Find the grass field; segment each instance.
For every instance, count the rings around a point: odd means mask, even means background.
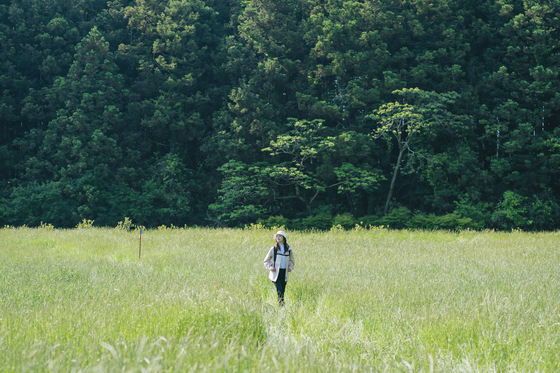
[[[560,233],[439,232],[368,230],[319,233],[287,232],[296,257],[296,267],[290,276],[284,308],[277,308],[273,287],[261,262],[272,243],[272,230],[220,230],[204,229],[148,230],[142,241],[142,260],[138,260],[138,233],[112,229],[51,230],[47,229],[0,229],[0,371],[125,372],[175,371],[180,372],[367,372],[371,371],[424,372],[553,372],[560,371]]]

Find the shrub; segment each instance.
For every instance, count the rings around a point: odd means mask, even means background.
[[[408,228],[407,223],[412,217],[412,213],[408,208],[404,207],[400,207],[396,209],[393,209],[390,213],[381,218],[377,223],[381,225],[388,226],[394,229],[399,229]]]
[[[406,223],[405,223],[408,228],[426,229],[431,230],[438,229],[439,225],[437,219],[437,218],[434,214],[426,215],[417,213]]]
[[[536,196],[534,196],[534,200],[528,208],[528,212],[529,222],[532,230],[553,230],[555,227],[553,222],[558,221],[559,216],[560,208],[556,202],[548,200],[543,202]]]
[[[475,224],[473,223],[472,219],[468,218],[462,218],[458,214],[452,213],[441,216],[437,217],[437,229],[448,229],[453,230],[460,229],[475,228]]]
[[[379,223],[379,217],[375,215],[367,215],[369,216],[364,216],[357,219],[356,218],[356,223],[364,227],[375,226],[382,225]]]
[[[453,213],[440,216],[433,214],[426,215],[417,213],[406,224],[408,228],[424,229],[431,230],[445,229],[446,230],[475,229],[478,227],[470,218],[462,218],[459,214]]]
[[[341,215],[339,214],[334,217],[332,225],[335,226],[341,225],[344,229],[351,229],[355,226],[356,222],[352,214],[348,213],[345,213]]]
[[[492,220],[495,226],[500,229],[507,229],[524,228],[528,220],[526,216],[527,210],[525,202],[526,198],[511,191],[506,191],[503,196],[503,200],[497,205],[497,208],[492,215]]]
[[[89,220],[84,218],[81,222],[79,222],[76,226],[77,229],[84,229],[93,228],[93,226],[94,220]]]
[[[302,219],[301,224],[301,228],[298,229],[304,229],[308,230],[312,229],[323,230],[328,230],[332,227],[333,223],[333,219],[331,215],[327,214],[318,214],[318,215],[306,217],[307,218]]]
[[[289,224],[289,219],[285,218],[281,215],[279,216],[269,216],[266,220],[260,219],[257,222],[268,228],[279,227],[287,227]]]
[[[11,190],[10,198],[0,200],[0,220],[2,224],[6,224],[18,226],[20,225],[39,226],[44,222],[48,222],[54,226],[59,227],[70,227],[76,224],[78,221],[76,201],[69,201],[68,195],[65,191],[65,186],[60,182],[49,182],[43,184],[35,183],[31,183],[26,186],[16,187]]]
[[[124,230],[129,230],[133,228],[134,228],[135,225],[132,222],[130,218],[126,217],[125,217],[124,221],[119,221],[115,229]]]
[[[455,201],[456,209],[455,207],[454,213],[457,214],[463,218],[470,218],[471,220],[470,226],[471,224],[474,229],[481,229],[485,227],[490,225],[492,219],[491,216],[491,212],[493,208],[493,204],[485,202],[478,202],[475,206],[470,200],[468,194],[464,194],[464,195],[460,197],[459,201]]]
[[[302,225],[302,220],[303,219],[299,218],[288,219],[288,224],[285,228],[289,230],[303,230]]]

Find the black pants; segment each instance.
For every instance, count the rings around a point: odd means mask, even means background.
[[[286,269],[276,269],[279,271],[277,280],[274,283],[276,287],[278,298],[279,305],[284,305],[284,295],[287,284],[286,279]]]

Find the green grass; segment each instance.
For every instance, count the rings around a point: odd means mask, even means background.
[[[473,372],[477,371],[560,372],[560,233],[436,232],[369,230],[316,233],[287,232],[296,256],[296,269],[290,276],[284,309],[276,306],[275,293],[261,262],[272,243],[272,230],[193,229],[148,230],[142,241],[142,260],[138,260],[138,233],[109,229],[57,230],[51,229],[0,229],[0,371],[150,372],[157,371],[196,372],[299,372],[365,372],[374,371]]]

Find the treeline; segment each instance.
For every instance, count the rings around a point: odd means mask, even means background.
[[[392,221],[392,227],[481,228],[541,230],[558,229],[560,214],[560,5],[559,1],[417,0],[383,1],[290,0],[135,0],[0,0],[0,224],[37,226],[42,222],[69,228],[86,218],[98,225],[114,226],[126,216],[139,225],[202,225],[233,226],[286,219],[287,224],[315,228],[338,220],[349,226],[365,220],[375,224]]]

